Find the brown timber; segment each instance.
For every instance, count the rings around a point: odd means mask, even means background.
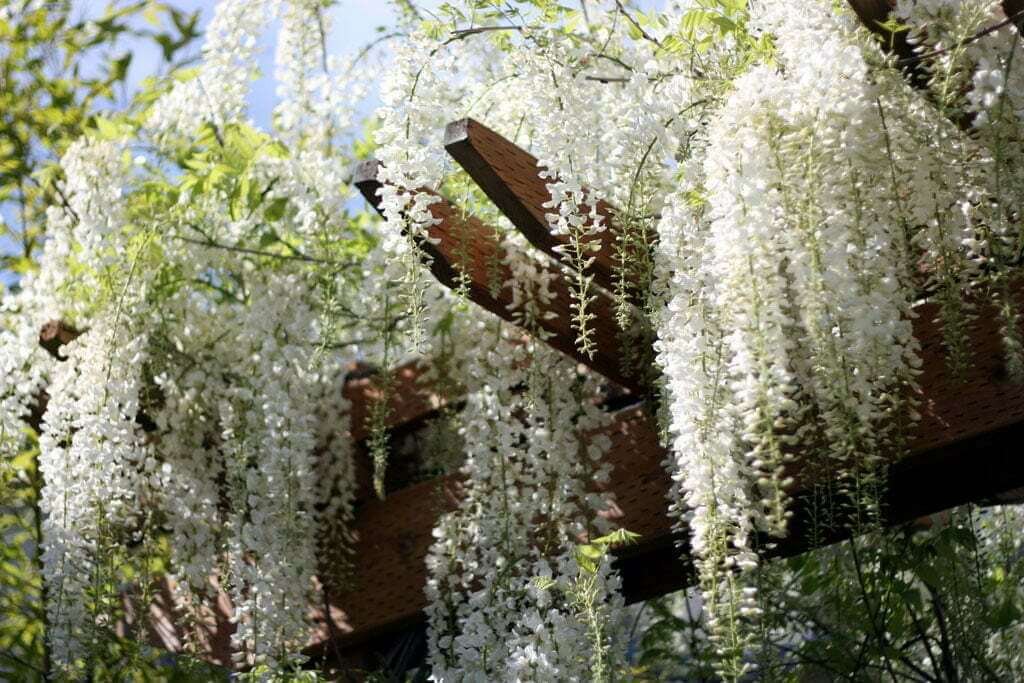
[[[439,195],[438,201],[430,206],[430,211],[439,223],[427,229],[427,238],[419,241],[418,246],[426,254],[429,267],[437,280],[454,291],[463,288],[470,300],[503,319],[518,324],[518,319],[512,308],[513,301],[512,292],[505,284],[515,278],[505,260],[506,256],[492,229],[471,215],[467,215]],[[588,308],[595,318],[590,322],[595,350],[591,357],[578,349],[576,331],[572,327],[574,301],[566,279],[561,271],[536,259],[534,265],[549,275],[552,298],[544,307],[548,315],[535,322],[547,334],[546,343],[605,377],[637,393],[642,393],[642,384],[624,369],[618,331],[615,320],[614,301],[602,292],[596,292]],[[378,182],[377,177],[379,163],[371,160],[358,165],[354,173],[354,183],[369,203],[379,210]]]
[[[1004,491],[1024,486],[1024,385],[1011,382],[1006,376],[999,327],[992,307],[982,307],[970,333],[975,363],[961,379],[946,366],[935,305],[920,305],[914,331],[922,344],[921,419],[912,432],[908,456],[890,467],[884,513],[891,524],[903,523],[969,502],[989,499]],[[346,634],[334,646],[344,649],[365,644],[421,622],[426,574],[424,560],[437,516],[455,506],[458,492],[453,480],[443,479],[422,483],[392,494],[386,501],[370,501],[357,513],[354,584],[350,591],[333,596],[332,613],[338,633]],[[665,496],[674,484],[661,465],[667,453],[659,444],[655,425],[639,406],[618,411],[608,433],[613,443],[608,457],[614,469],[607,490],[614,495],[621,526],[642,535],[639,543],[620,553],[617,561],[627,601],[641,600],[685,587],[691,577],[685,557],[684,538],[673,531]],[[791,555],[809,548],[811,534],[807,490],[796,490],[791,536],[776,547],[775,554]],[[322,639],[311,651],[322,654],[328,642]],[[1018,301],[1024,304],[1024,287],[1017,286]],[[839,530],[825,541],[839,540],[844,534]]]
[[[449,123],[445,132],[445,148],[499,209],[534,246],[570,267],[572,263],[570,237],[552,233],[545,215],[558,210],[544,205],[552,200],[545,181],[538,176],[541,169],[536,158],[488,127],[470,118]],[[593,262],[582,271],[607,291],[616,291],[615,267],[618,260],[615,244],[617,230],[611,207],[603,201],[598,201],[596,209],[603,218],[604,230],[587,239],[587,243]]]

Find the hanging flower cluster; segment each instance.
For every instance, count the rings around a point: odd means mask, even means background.
[[[439,521],[429,559],[430,662],[436,680],[584,680],[613,673],[605,663],[624,649],[617,579],[603,559],[590,577],[579,565],[575,546],[608,530],[597,513],[606,506],[591,487],[607,479],[607,467],[599,464],[607,444],[591,435],[605,418],[594,405],[593,386],[536,341],[524,345],[504,326],[495,335],[496,349],[468,348],[455,352],[449,379],[466,391],[466,406],[459,415],[466,458],[462,498],[458,510]],[[485,123],[503,132],[520,131],[520,141],[541,159],[539,171],[552,182],[552,230],[570,236],[570,261],[580,266],[591,260],[590,239],[605,227],[593,217],[598,193],[583,190],[583,183],[610,191],[603,196],[625,201],[644,150],[673,137],[675,128],[656,128],[659,118],[671,124],[667,106],[651,107],[652,99],[621,98],[617,89],[596,90],[584,71],[599,51],[594,43],[577,44],[554,32],[534,36],[522,32],[530,50],[507,50],[485,36],[439,41],[421,33],[398,50],[395,64],[382,85],[382,125],[377,134],[383,213],[397,279],[402,280],[416,313],[427,321],[441,318],[449,305],[424,273],[415,243],[434,222],[429,206],[448,181],[442,134],[448,121],[486,111]],[[470,192],[458,198],[493,218],[506,251],[512,281],[488,283],[500,290],[508,287],[514,315],[527,330],[535,330],[550,298],[550,273],[519,257],[528,250],[521,237]],[[590,280],[575,280],[576,316],[581,348],[588,349]],[[622,37],[620,30],[603,23],[594,26],[595,37]],[[479,329],[460,325],[450,338],[478,339]],[[631,132],[603,122],[610,115],[631,120]],[[653,74],[640,74],[633,90],[640,92]],[[634,49],[649,56],[654,47],[635,44]],[[601,154],[604,147],[614,150],[615,160]],[[555,119],[535,114],[560,111]],[[574,137],[574,145],[565,145],[566,133]]]
[[[146,337],[124,340],[113,326],[99,324],[70,346],[67,372],[56,373],[50,389],[55,395],[48,408],[40,442],[40,468],[49,489],[40,506],[47,517],[42,531],[45,544],[42,558],[44,577],[51,599],[47,605],[50,644],[56,661],[73,663],[80,652],[98,640],[96,631],[111,628],[109,607],[119,597],[103,585],[104,564],[115,550],[112,540],[139,541],[149,525],[148,511],[137,503],[154,498],[158,462],[134,419],[139,408]]]
[[[665,373],[684,507],[700,569],[712,639],[718,641],[723,676],[740,677],[747,670],[757,614],[754,583],[735,574],[757,566],[758,531],[770,537],[785,533],[788,454],[800,448],[804,485],[840,474],[837,493],[853,504],[819,524],[871,526],[880,494],[872,468],[901,450],[901,430],[913,413],[909,400],[919,362],[910,324],[921,283],[916,272],[923,269],[939,303],[951,356],[966,352],[966,292],[980,284],[973,205],[979,195],[996,196],[972,167],[981,151],[943,112],[926,102],[893,71],[869,71],[868,61],[881,62],[873,46],[863,46],[849,17],[837,17],[830,6],[811,3],[766,5],[755,20],[775,37],[775,64],[756,67],[739,78],[708,129],[708,142],[687,169],[686,182],[671,201],[659,227],[659,251],[671,294],[661,331],[659,361]]]
[[[617,3],[451,10],[452,26],[425,21],[400,42],[380,82],[377,145],[382,223],[350,214],[349,143],[370,73],[327,52],[328,15],[322,0],[224,0],[217,5],[199,67],[176,78],[145,111],[106,121],[68,151],[40,268],[0,309],[0,449],[6,449],[44,386],[51,396],[40,439],[45,520],[42,543],[53,654],[70,676],[111,627],[120,578],[103,558],[166,551],[182,611],[196,615],[217,590],[229,594],[236,609],[234,645],[240,664],[291,665],[304,644],[319,564],[345,565],[355,485],[343,376],[359,361],[387,367],[409,356],[424,357],[448,399],[463,453],[458,507],[438,521],[428,559],[429,660],[434,680],[584,680],[614,677],[628,638],[618,576],[593,544],[608,531],[606,414],[599,380],[548,348],[538,323],[549,314],[554,272],[568,281],[578,350],[594,352],[594,296],[612,296],[623,347],[639,376],[657,374],[672,477],[671,514],[688,536],[699,579],[687,651],[715,650],[714,673],[732,681],[753,674],[759,642],[801,643],[809,622],[779,627],[778,579],[764,569],[763,556],[787,530],[793,486],[808,488],[822,504],[814,532],[878,528],[884,464],[901,454],[914,413],[920,359],[912,322],[924,310],[935,311],[953,367],[970,363],[968,329],[981,300],[996,303],[1010,374],[1024,375],[1024,329],[1011,291],[1024,249],[1019,203],[1024,180],[1019,28],[993,0],[897,2],[894,14],[907,27],[923,79],[915,88],[850,11],[826,0],[789,2],[682,1],[648,16]],[[446,123],[472,115],[533,154],[549,191],[547,226],[566,241],[562,266],[540,256],[449,162],[442,143]],[[508,300],[517,328],[467,305],[468,275],[450,292],[431,279],[422,250],[440,193],[488,221],[501,248],[490,270],[512,278],[485,283]],[[245,116],[260,34],[279,19],[274,129],[260,132]],[[55,360],[36,348],[40,323],[65,318],[85,333]],[[610,236],[617,264],[611,293],[587,275],[599,241]],[[371,440],[382,494],[386,437],[381,427]],[[637,341],[655,329],[655,368]],[[1004,633],[982,646],[994,650],[1020,635]],[[993,531],[980,552],[1005,552]]]
[[[257,75],[254,68],[257,52],[257,41],[271,20],[277,3],[267,0],[259,0],[251,3],[231,2],[219,2],[206,31],[201,64],[194,72],[183,75],[159,101],[150,115],[148,126],[157,140],[177,136],[189,136],[205,121],[221,127],[244,116],[250,81]],[[296,70],[301,71],[308,65],[297,59]]]
[[[219,3],[208,33],[201,66],[180,78],[143,113],[99,122],[96,131],[72,146],[62,160],[61,204],[52,208],[40,271],[23,281],[20,294],[4,302],[3,442],[6,449],[44,386],[50,397],[40,437],[43,563],[51,654],[62,675],[80,675],[123,613],[124,566],[136,566],[144,603],[152,558],[166,554],[182,613],[197,616],[219,590],[229,594],[235,607],[233,645],[241,663],[288,664],[306,645],[320,556],[336,567],[346,560],[354,482],[347,410],[341,391],[345,372],[377,343],[353,333],[354,325],[383,316],[363,269],[376,270],[375,258],[357,261],[373,241],[346,212],[345,159],[334,150],[364,90],[347,85],[362,72],[351,65],[322,59],[321,23],[322,3],[287,3],[283,9],[284,36],[278,55],[283,98],[277,135],[258,132],[243,118],[257,39],[281,4],[230,1]],[[38,328],[57,317],[85,332],[55,359],[38,350]]]
[[[607,437],[582,440],[595,432],[607,419],[593,401],[593,387],[553,351],[530,347],[496,329],[495,346],[469,364],[467,379],[480,385],[470,393],[462,416],[466,461],[461,470],[464,491],[457,511],[441,518],[435,531],[436,540],[428,556],[429,582],[430,655],[436,680],[573,680],[586,678],[591,666],[592,633],[586,616],[578,607],[577,584],[581,574],[575,550],[579,542],[608,530],[598,514],[607,504],[592,487],[608,479],[607,466],[600,464],[608,444]],[[618,578],[602,563],[592,602],[605,631],[598,636],[598,647],[618,651],[623,645],[616,620]]]

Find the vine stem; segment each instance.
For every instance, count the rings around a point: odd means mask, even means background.
[[[913,65],[940,56],[949,52],[966,46],[1017,21],[1019,19],[1024,17],[1024,10],[1020,10],[1002,21],[987,27],[968,37],[948,47],[938,49],[910,57],[900,59],[895,62],[897,66],[904,66]]]

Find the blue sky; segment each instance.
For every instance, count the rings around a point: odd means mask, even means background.
[[[343,0],[331,9],[332,25],[328,38],[328,51],[335,55],[354,54],[377,36],[377,28],[392,26],[395,20],[394,4],[385,0]],[[273,62],[278,26],[276,22],[260,41],[259,63],[262,78],[253,85],[250,97],[250,113],[254,121],[262,127],[268,127],[276,99],[273,75]],[[155,73],[160,63],[159,47],[150,43],[136,43],[131,46],[133,58],[128,78],[130,88],[144,78]],[[200,29],[204,28],[213,13],[214,0],[169,0],[169,4],[188,12],[200,10]],[[77,0],[83,11],[89,11],[94,6],[100,11],[107,0]],[[440,0],[419,0],[417,6],[428,9],[440,5]],[[369,102],[368,108],[375,103]]]

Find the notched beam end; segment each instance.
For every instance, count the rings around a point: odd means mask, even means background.
[[[572,242],[567,236],[553,234],[547,216],[552,210],[547,205],[552,200],[547,181],[540,177],[541,168],[537,158],[497,132],[475,120],[467,118],[448,123],[445,132],[445,149],[476,183],[494,204],[528,240],[533,246],[572,269],[576,265],[563,249]],[[611,206],[599,201],[597,210],[603,217],[607,229],[587,238],[593,251],[592,260],[583,268],[600,286],[609,291],[615,291],[617,255],[615,242],[617,230]]]
[[[470,127],[476,123],[472,118],[463,118],[447,124],[444,135],[444,145],[446,149],[450,146],[469,142],[470,138]]]
[[[494,237],[494,231],[472,216],[466,215],[443,197],[434,193],[436,198],[429,209],[437,223],[427,229],[427,240],[417,236],[417,246],[424,255],[434,277],[443,285],[456,290],[468,284],[468,298],[488,311],[514,324],[520,323],[510,308],[513,303],[511,291],[504,287],[497,293],[492,291],[491,280],[505,283],[514,278],[504,259],[501,246]],[[540,268],[548,267],[552,277],[550,286],[555,295],[547,309],[554,315],[537,323],[550,335],[545,341],[550,346],[639,395],[644,393],[645,385],[621,368],[619,336],[615,325],[614,302],[602,292],[596,292],[590,308],[594,314],[595,342],[598,349],[592,358],[582,354],[576,346],[576,335],[570,323],[573,313],[573,300],[570,287],[562,273],[538,262]],[[382,184],[378,178],[380,164],[375,160],[367,160],[355,166],[352,173],[352,182],[368,202],[380,212],[380,198],[377,193]],[[465,120],[469,126],[478,125],[470,120]],[[498,270],[496,277],[492,270],[496,265]]]
[[[917,53],[914,47],[909,41],[909,31],[904,29],[893,32],[885,26],[896,4],[894,0],[848,0],[848,3],[863,25],[878,37],[884,50],[898,58],[904,73],[912,86],[920,90],[928,90],[929,74],[924,65],[917,60]]]
[[[379,212],[381,211],[381,199],[378,192],[382,185],[378,178],[379,171],[382,165],[375,157],[359,162],[354,165],[351,173],[352,183],[360,192],[367,202]]]

